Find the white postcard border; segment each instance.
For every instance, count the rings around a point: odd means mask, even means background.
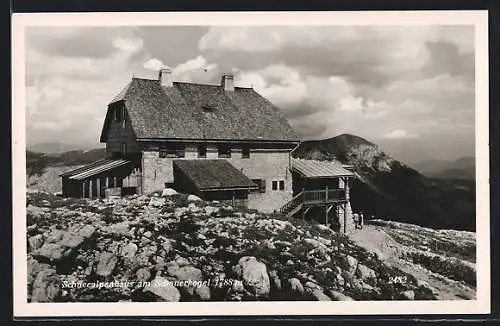
[[[485,314],[490,312],[490,251],[489,154],[488,31],[488,11],[424,11],[386,12],[382,11],[360,12],[211,12],[131,13],[40,13],[12,14],[12,94],[13,98],[12,119],[13,189],[13,271],[14,317],[132,316],[223,316],[246,315],[361,315],[402,314],[406,315],[429,314]],[[343,302],[198,302],[158,303],[27,303],[26,224],[26,177],[25,92],[25,27],[30,26],[78,26],[90,26],[219,25],[231,26],[278,25],[426,25],[475,25],[476,113],[476,197],[477,299],[460,301],[365,301]]]

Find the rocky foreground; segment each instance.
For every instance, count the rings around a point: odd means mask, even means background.
[[[382,262],[375,253],[371,253],[351,242],[348,238],[320,225],[300,220],[262,214],[254,211],[240,211],[216,202],[204,202],[195,196],[177,195],[163,197],[159,194],[110,200],[64,199],[47,193],[29,192],[27,196],[28,300],[32,302],[100,302],[133,301],[244,301],[267,300],[283,301],[400,300],[436,300],[431,287],[411,275]]]

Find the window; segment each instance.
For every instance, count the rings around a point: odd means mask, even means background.
[[[245,148],[242,149],[242,158],[250,158],[250,149],[245,147]]]
[[[126,124],[126,115],[125,110],[121,110],[123,111],[122,128],[125,128]]]
[[[272,181],[272,190],[278,190],[278,181]]]
[[[198,148],[198,157],[201,158],[206,158],[207,154],[207,146],[205,145],[199,145]]]
[[[183,145],[168,145],[165,147],[160,149],[159,153],[159,157],[162,158],[181,158],[185,157],[185,146]]]
[[[280,180],[279,183],[279,190],[284,190],[285,188],[285,184],[284,180]]]
[[[231,149],[229,145],[219,145],[218,150],[218,157],[221,158],[230,158],[231,156]]]
[[[115,119],[118,123],[119,122],[123,120],[124,111],[122,107],[116,107],[114,112],[115,114]]]
[[[264,179],[252,179],[253,182],[259,187],[258,191],[261,193],[265,193],[266,191],[266,180]]]

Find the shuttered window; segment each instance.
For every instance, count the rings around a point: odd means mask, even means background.
[[[250,149],[248,148],[243,148],[242,151],[242,158],[250,158]]]
[[[218,157],[221,158],[230,158],[231,156],[231,149],[229,145],[219,145],[218,148]]]
[[[201,158],[206,158],[207,154],[207,146],[205,145],[199,145],[198,148],[198,157]]]

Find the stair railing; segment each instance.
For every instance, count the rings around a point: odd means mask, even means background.
[[[304,200],[303,195],[304,197],[304,191],[302,191],[296,195],[289,201],[283,205],[280,209],[280,213],[284,215],[288,213],[288,211],[292,209],[298,205]]]

